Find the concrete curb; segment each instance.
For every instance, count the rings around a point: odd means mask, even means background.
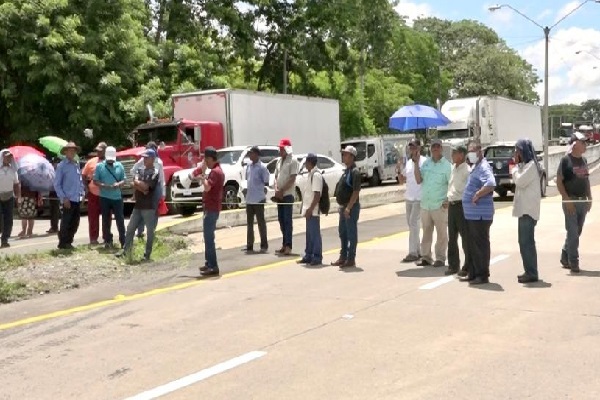
[[[404,201],[404,187],[400,187],[394,190],[376,193],[365,193],[361,194],[360,199],[361,208],[369,208]],[[156,230],[166,230],[171,233],[180,235],[184,235],[202,232],[203,228],[202,214],[201,213],[182,220],[174,221],[165,225],[161,226]],[[234,210],[221,212],[217,224],[217,228],[244,226],[246,225],[246,213],[245,209]],[[267,222],[277,220],[277,206],[269,202],[265,208],[265,218]],[[294,218],[300,218],[300,203],[294,204]],[[337,212],[337,203],[332,199],[330,214]]]

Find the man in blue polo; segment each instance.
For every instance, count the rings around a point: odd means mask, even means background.
[[[472,167],[462,199],[464,213],[468,227],[469,247],[470,255],[468,269],[468,276],[459,279],[473,285],[489,283],[489,276],[490,252],[491,254],[489,232],[493,221],[494,209],[493,194],[496,182],[492,169],[488,162],[483,156],[481,145],[473,143],[469,145],[467,156],[468,160]]]
[[[100,200],[102,219],[102,232],[105,248],[113,248],[113,236],[111,232],[111,213],[114,214],[115,221],[117,226],[121,248],[124,246],[126,232],[124,218],[124,206],[121,189],[125,182],[125,173],[123,165],[116,160],[116,149],[110,145],[105,151],[105,160],[97,165],[94,175],[94,182],[100,189]]]
[[[417,183],[422,185],[421,210],[421,219],[423,230],[423,235],[421,243],[421,260],[418,266],[426,266],[443,267],[446,261],[448,242],[448,235],[447,231],[448,225],[447,194],[452,167],[449,161],[443,157],[441,139],[432,139],[430,145],[431,157],[426,160],[421,167],[416,162],[414,170]],[[432,258],[431,246],[432,246],[434,227],[436,231],[435,262]]]

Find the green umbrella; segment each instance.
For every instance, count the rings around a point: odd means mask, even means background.
[[[61,138],[54,136],[45,136],[39,139],[40,144],[50,151],[50,152],[60,156],[62,148],[69,142]]]

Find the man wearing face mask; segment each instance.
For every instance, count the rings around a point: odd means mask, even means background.
[[[587,213],[592,209],[592,198],[587,161],[583,156],[586,150],[586,136],[579,132],[575,132],[571,138],[571,147],[569,153],[561,159],[557,174],[557,188],[562,197],[563,203],[563,210],[565,217],[565,225],[567,233],[565,243],[562,250],[560,262],[564,269],[570,269],[572,273],[580,273],[578,248],[580,238]]]
[[[462,281],[468,281],[471,285],[476,285],[489,283],[490,243],[489,233],[493,220],[494,211],[493,194],[496,182],[491,167],[488,162],[483,156],[481,145],[471,142],[467,155],[468,161],[473,166],[462,197],[463,209],[468,228],[470,259],[467,276],[460,279]]]

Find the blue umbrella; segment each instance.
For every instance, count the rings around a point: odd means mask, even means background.
[[[449,124],[451,121],[435,108],[423,105],[415,104],[402,107],[391,116],[389,123],[389,128],[404,131],[420,129],[425,129]]]

